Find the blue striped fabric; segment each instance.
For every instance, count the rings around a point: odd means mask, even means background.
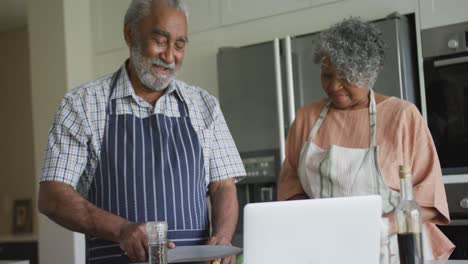
[[[196,245],[205,244],[209,236],[209,227],[208,214],[206,206],[206,187],[204,173],[204,161],[202,157],[202,148],[189,118],[186,104],[180,97],[177,103],[180,117],[170,117],[163,114],[154,114],[147,117],[141,118],[131,114],[116,114],[116,99],[109,99],[101,156],[88,196],[93,204],[102,209],[134,222],[164,221],[168,223],[168,238],[178,245]],[[88,236],[87,241],[87,256],[89,264],[107,263],[120,264],[129,263],[127,258],[116,243]],[[112,96],[116,81],[121,71],[114,76],[111,87]]]
[[[245,176],[245,171],[216,99],[197,87],[190,86],[180,81],[173,81],[154,108],[135,94],[123,65],[119,71],[121,75],[112,80],[111,76],[83,85],[73,90],[66,95],[57,113],[49,135],[49,141],[41,181],[57,181],[67,183],[74,187],[98,207],[135,222],[159,221],[167,221],[169,229],[168,237],[178,245],[195,245],[205,243],[209,235],[209,224],[206,203],[207,186],[211,182],[233,177],[237,178]],[[87,236],[88,263],[96,264],[105,263],[129,263],[129,260],[115,243]]]
[[[106,109],[109,96],[115,100],[115,110],[117,114],[131,114],[140,118],[145,118],[154,114],[161,114],[171,117],[180,117],[178,103],[179,97],[187,105],[190,119],[202,148],[205,167],[205,184],[233,177],[237,180],[245,175],[245,170],[216,98],[210,95],[201,88],[195,87],[178,80],[172,81],[165,95],[160,98],[154,108],[135,94],[132,87],[124,64],[121,68],[122,73],[117,81],[115,92],[110,96],[110,83],[112,75],[84,84],[68,92],[63,99],[57,112],[49,132],[49,140],[46,150],[40,181],[57,181],[69,184],[78,190],[83,196],[87,195],[91,183],[99,160],[106,122]],[[159,154],[155,148],[155,155]],[[109,142],[109,146],[115,143]]]
[[[204,215],[206,209],[204,177],[189,178],[187,182],[182,182],[177,175],[203,175],[203,160],[199,158],[202,154],[198,141],[187,118],[166,117],[160,114],[143,119],[128,115],[118,115],[109,119],[106,137],[108,142],[103,142],[101,162],[97,167],[96,178],[91,186],[91,193],[90,200],[105,210],[116,214],[132,221],[139,221],[143,222],[152,221],[156,219],[168,221],[169,226],[174,226],[180,229],[191,229],[204,227],[208,224],[206,218],[192,219],[192,215]],[[148,216],[148,208],[154,208],[158,201],[168,200],[159,206],[177,214],[168,214],[165,210],[158,215],[156,210],[152,210]],[[190,203],[192,200],[196,201],[195,206]],[[145,138],[150,139],[149,142],[144,142]],[[156,184],[160,178],[162,184]],[[96,184],[101,187],[96,191]],[[157,127],[152,133],[153,127]]]

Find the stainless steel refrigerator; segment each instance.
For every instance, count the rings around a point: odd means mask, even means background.
[[[305,103],[325,97],[320,82],[320,67],[313,62],[314,45],[317,41],[318,33],[299,36],[289,36],[249,46],[220,48],[217,57],[220,104],[231,132],[243,159],[248,176],[238,184],[238,194],[240,206],[240,215],[237,233],[242,234],[242,207],[247,203],[274,200],[276,195],[276,181],[284,155],[284,144],[287,131],[294,118],[295,112]],[[375,85],[375,91],[388,95],[399,97],[413,102],[419,106],[419,91],[415,85],[420,82],[417,78],[414,16],[394,16],[373,22],[382,30],[387,46],[386,63]]]

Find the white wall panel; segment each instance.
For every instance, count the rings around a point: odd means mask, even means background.
[[[129,56],[129,52],[127,48],[123,48],[100,54],[96,55],[94,61],[94,78],[98,78],[111,73],[117,70],[124,62]]]
[[[64,18],[66,55],[67,77],[67,88],[70,89],[88,81],[93,72],[93,60],[92,33],[90,30],[92,27],[92,18],[90,10],[91,6],[91,0],[82,0],[78,1],[72,0],[64,0]]]
[[[191,43],[186,55],[185,64],[180,75],[181,79],[196,83],[216,95],[218,94],[216,55],[219,48],[227,46],[243,46],[272,40],[276,37],[292,36],[320,31],[346,17],[352,16],[360,16],[367,20],[382,18],[393,12],[398,12],[402,14],[415,13],[418,7],[417,0],[346,0],[322,5],[318,5],[290,12],[251,20],[246,22],[223,26],[216,29],[192,34],[190,38]],[[233,2],[245,0],[221,0],[224,6],[229,1]],[[274,0],[264,0],[274,4]],[[192,67],[200,67],[200,69],[192,69]],[[243,9],[244,13],[250,10]],[[211,44],[204,45],[207,41]],[[313,5],[312,1],[307,3]]]
[[[60,101],[67,90],[78,84],[91,79],[93,70],[92,59],[90,13],[91,5],[90,0],[45,0],[37,1],[33,0],[28,2],[28,24],[31,70],[32,110],[34,149],[36,176],[39,177],[44,157],[44,147],[47,143],[48,131]],[[40,263],[55,264],[67,263],[74,264],[81,264],[85,262],[85,255],[84,238],[82,234],[74,233],[59,226],[43,215],[39,215],[38,223],[39,229],[38,249]]]
[[[345,17],[352,15],[370,19],[382,18],[391,13],[397,11],[401,13],[413,13],[418,7],[417,0],[287,0],[186,0],[189,10],[189,36],[190,42],[187,48],[185,61],[178,78],[202,87],[217,96],[218,92],[216,56],[219,47],[247,45],[271,40],[276,37],[283,37],[287,35],[296,35],[315,32],[323,29]],[[93,6],[97,10],[93,10],[95,23],[93,23],[95,50],[95,76],[101,76],[115,70],[129,54],[123,40],[122,32],[123,16],[130,0],[93,0]],[[110,2],[113,3],[113,8],[105,11],[104,7],[108,7]]]
[[[123,30],[124,16],[130,2],[130,0],[94,0],[92,4],[93,25],[92,29],[93,33],[93,43],[95,53],[103,53],[126,47],[123,35]],[[186,3],[189,8],[189,17],[190,21],[189,28],[189,32],[198,32],[218,27],[221,25],[220,4],[220,0],[186,0]]]
[[[189,32],[198,32],[218,27],[221,25],[220,4],[221,0],[186,0],[186,3],[189,9],[189,26],[188,28]]]
[[[130,0],[95,0],[91,2],[92,18],[92,28],[94,53],[102,53],[121,48],[126,47],[123,35],[123,30],[124,16],[130,2]]]
[[[286,1],[282,0],[222,0],[222,24],[227,25],[237,23],[258,18],[265,17],[309,7],[310,3],[310,0],[290,0]]]

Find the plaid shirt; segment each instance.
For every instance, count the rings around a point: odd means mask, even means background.
[[[61,103],[49,132],[48,143],[40,181],[55,181],[67,183],[72,186],[83,195],[86,196],[100,157],[100,153],[106,122],[106,109],[109,99],[110,87],[112,75],[108,75],[100,79],[86,83],[74,89],[67,93]],[[203,150],[206,183],[217,181],[233,177],[237,180],[246,174],[237,149],[227,126],[220,108],[217,99],[198,87],[191,86],[179,80],[172,81],[163,96],[159,99],[154,107],[136,95],[130,81],[124,64],[113,94],[110,99],[116,99],[116,114],[132,114],[140,118],[145,118],[154,114],[163,114],[167,116],[180,117],[177,101],[180,99],[186,103],[189,111],[189,117],[196,132]]]

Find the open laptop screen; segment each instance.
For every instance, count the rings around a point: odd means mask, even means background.
[[[381,196],[361,196],[353,197],[260,203],[248,204],[244,209],[244,264],[274,263],[309,264],[374,264],[379,262],[380,241],[381,205]]]

